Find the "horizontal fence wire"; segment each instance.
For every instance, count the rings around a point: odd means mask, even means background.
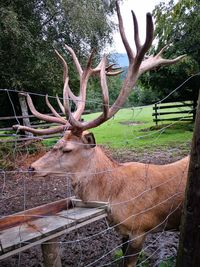
[[[78,230],[74,240],[62,240],[55,242],[62,246],[62,250],[66,245],[72,245],[80,251],[80,257],[78,265],[83,266],[82,258],[83,254],[82,250],[83,242],[88,245],[94,239],[108,235],[108,233],[112,233],[114,229],[125,223],[129,220],[141,215],[141,222],[145,213],[149,212],[158,207],[162,206],[170,200],[173,200],[169,212],[166,218],[164,219],[152,229],[143,234],[130,238],[130,240],[123,243],[125,245],[128,243],[133,242],[156,229],[162,226],[164,227],[158,236],[153,242],[158,242],[163,236],[169,218],[180,206],[174,207],[174,199],[180,195],[179,188],[177,187],[173,194],[156,204],[142,210],[142,211],[134,213],[120,222],[110,226],[104,220],[105,228],[93,233],[87,236],[83,236]],[[23,199],[23,210],[27,211],[27,203],[29,196],[27,193],[28,189],[28,182],[31,178],[30,174],[27,170],[19,169],[13,170],[0,170],[1,192],[1,200],[8,203],[11,199],[16,200],[21,196]],[[94,266],[110,266],[117,262],[133,255],[126,256],[122,256],[117,259],[113,259],[111,255],[115,254],[115,251],[121,248],[122,244],[116,244],[112,248],[107,240],[106,248],[101,255],[95,257],[88,263],[84,264],[85,267]],[[165,181],[156,185],[146,189],[136,196],[131,197],[127,200],[119,201],[114,203],[110,203],[110,209],[126,204],[133,203],[144,196],[148,193],[158,189],[162,186],[164,186],[171,181],[180,179],[180,184],[183,177],[178,177],[175,175]],[[177,121],[175,121],[154,131],[156,132],[141,134],[140,136],[132,137],[132,140],[140,139],[148,137],[152,137],[152,145],[165,131],[165,130],[183,120],[185,116],[191,113],[191,111],[187,111],[189,112]],[[10,174],[18,177],[17,183],[21,181],[22,190],[20,194],[16,194],[14,191],[8,196],[3,197],[7,189],[7,185],[10,179]],[[64,186],[67,188],[69,197],[70,196],[74,195],[70,188],[70,181],[69,177],[72,175],[78,175],[78,172],[68,173],[70,172],[63,172],[61,173],[66,178]],[[138,115],[146,106],[133,108],[132,106],[128,108],[133,112],[133,119],[136,120]],[[99,174],[108,174],[108,179],[110,178],[109,174],[115,170],[111,168],[109,170],[88,173],[88,177]],[[159,248],[158,248],[139,264],[145,263],[150,259],[155,256]],[[17,157],[17,139],[13,141],[15,146],[13,152]],[[175,92],[180,89],[183,84],[193,77],[200,74],[196,74],[187,79],[182,85],[176,88],[173,92]],[[146,178],[148,181],[149,169],[149,164],[147,161],[146,166]],[[6,134],[1,137],[11,137],[15,138],[18,135],[14,134]],[[143,248],[143,252],[147,252],[151,244],[147,245]],[[22,255],[19,253],[18,265],[19,267],[22,260]],[[25,142],[31,139],[26,139],[26,135],[19,135]],[[119,144],[126,144],[129,140],[125,138],[125,140],[120,141]],[[14,118],[17,118],[14,105],[13,108]],[[167,97],[166,97],[156,103],[162,103]],[[32,137],[36,140],[40,140],[44,138]],[[33,94],[39,96],[45,96],[40,94]],[[37,178],[33,181],[37,184]],[[185,140],[186,144],[190,140]],[[22,245],[27,242],[22,241]],[[0,91],[7,90],[5,89],[0,89]],[[7,89],[11,92],[17,92]],[[48,241],[47,243],[51,244],[52,242]],[[47,192],[51,189],[48,187]],[[61,135],[53,137],[60,137]],[[21,234],[19,228],[19,235]],[[139,112],[136,114],[136,110]],[[28,241],[27,244],[31,244]],[[46,182],[48,185],[48,180]]]

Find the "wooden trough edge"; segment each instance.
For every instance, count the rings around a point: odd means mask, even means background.
[[[81,227],[85,226],[96,221],[106,218],[106,213],[102,214],[101,214],[93,218],[88,219],[87,221],[83,221],[68,228],[62,229],[48,236],[44,236],[36,240],[29,243],[23,243],[18,247],[12,249],[5,252],[3,248],[0,248],[0,261],[18,253],[20,253],[24,251],[37,245],[44,244],[50,245],[59,237],[64,234],[67,234],[74,230],[76,230]],[[59,245],[59,241],[58,243],[56,242],[57,244],[55,245]]]
[[[35,220],[41,217],[54,215],[59,212],[63,210],[70,209],[74,207],[101,208],[108,209],[108,203],[106,202],[99,202],[95,201],[87,202],[83,202],[79,199],[77,199],[73,196],[74,197],[71,197],[60,200],[46,204],[27,210],[0,218],[0,231],[13,227],[26,222]]]

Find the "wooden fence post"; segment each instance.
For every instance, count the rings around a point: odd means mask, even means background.
[[[157,112],[158,108],[156,103],[155,105],[155,117],[156,125],[158,125],[158,119],[157,121],[158,116]]]
[[[48,241],[50,242],[42,243],[41,245],[43,257],[44,262],[44,266],[47,267],[62,267],[60,255],[60,251],[59,247],[58,240],[59,239],[55,238],[51,240]]]
[[[200,97],[199,95],[198,105],[196,114],[195,127],[194,131],[192,144],[190,161],[188,175],[188,179],[186,189],[186,193],[181,226],[181,231],[176,267],[200,267]]]
[[[23,120],[23,125],[26,126],[30,127],[31,126],[29,116],[28,118],[29,113],[28,115],[28,109],[26,101],[26,98],[23,93],[20,93],[18,94],[20,106],[21,108],[22,116],[24,117]],[[32,137],[33,135],[34,134],[25,131],[25,135],[29,137]]]

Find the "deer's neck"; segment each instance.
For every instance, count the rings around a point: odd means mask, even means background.
[[[97,146],[91,153],[87,161],[83,161],[83,167],[80,163],[80,168],[72,178],[72,185],[74,186],[75,192],[83,201],[90,201],[94,200],[98,201],[109,201],[113,194],[119,191],[121,185],[117,181],[116,173],[116,169],[120,164],[109,158],[100,147]]]

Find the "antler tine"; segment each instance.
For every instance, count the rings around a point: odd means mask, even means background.
[[[80,92],[80,96],[78,104],[77,109],[74,113],[70,113],[69,120],[69,121],[73,128],[78,129],[82,129],[83,125],[79,120],[83,112],[85,107],[86,95],[87,83],[90,75],[94,73],[99,73],[100,77],[102,93],[103,103],[103,113],[105,118],[107,117],[109,108],[109,99],[106,78],[107,73],[106,72],[106,64],[107,60],[105,55],[102,60],[96,68],[94,69],[91,68],[93,56],[94,56],[95,50],[93,50],[88,60],[86,69],[83,72],[82,77],[81,75]]]
[[[147,13],[146,16],[146,37],[145,42],[139,49],[139,51],[137,51],[137,59],[135,63],[135,66],[137,62],[137,64],[138,68],[141,63],[143,59],[145,54],[151,46],[153,39],[153,34],[154,30],[152,17],[150,13]],[[135,20],[137,21],[136,17]],[[133,11],[132,14],[134,14]],[[136,16],[134,15],[133,15],[134,17]]]
[[[186,57],[186,54],[179,56],[174,59],[165,59],[161,57],[163,53],[169,46],[168,44],[164,46],[155,56],[155,58],[157,58],[161,60],[162,60],[163,63],[161,64],[166,65],[178,62],[180,60],[185,57]]]
[[[123,72],[125,71],[120,69],[122,68],[120,67],[113,68],[113,66],[117,65],[116,64],[112,64],[110,65],[105,68],[106,76],[116,76],[122,73]],[[119,70],[120,71],[115,71],[115,70]]]
[[[169,47],[169,44],[166,45],[158,52],[156,56],[158,56],[156,57],[162,56],[163,52]]]
[[[57,100],[61,110],[65,109],[65,114],[68,114],[68,118],[71,124],[75,127],[80,127],[80,123],[78,121],[80,118],[83,112],[85,107],[86,91],[87,82],[88,80],[91,68],[92,61],[93,55],[94,57],[95,50],[93,50],[89,58],[86,69],[83,71],[74,51],[72,48],[65,44],[66,49],[69,51],[72,57],[80,77],[80,93],[79,97],[76,97],[71,91],[68,84],[68,77],[65,78],[65,81],[63,93],[63,103],[64,105],[62,106],[61,102]],[[69,104],[69,97],[71,98],[76,105],[77,109],[72,115]]]
[[[56,117],[48,116],[50,115],[43,114],[37,111],[34,106],[31,98],[29,94],[26,94],[27,100],[28,105],[33,115],[38,118],[45,121],[52,122],[60,124],[64,124],[62,125],[47,129],[35,129],[30,127],[18,125],[15,125],[14,124],[13,129],[26,131],[26,132],[30,132],[34,134],[41,135],[47,134],[52,134],[64,131],[67,127],[71,128],[71,125],[57,113],[51,105],[48,99],[48,95],[46,95],[46,102],[48,106],[52,112]]]
[[[177,63],[178,62],[182,59],[187,56],[186,54],[184,55],[179,56],[173,59],[166,59],[161,57],[161,55],[166,48],[165,46],[157,55],[153,56],[151,56],[142,62],[139,71],[139,75],[140,75],[145,72],[152,69],[156,69],[156,68],[161,66],[165,66]]]
[[[153,41],[153,37],[154,29],[153,21],[151,13],[147,13],[146,16],[146,37],[144,45],[142,47],[142,51],[140,52],[142,55],[143,58],[145,54],[148,51],[151,46]]]
[[[65,48],[69,51],[73,59],[75,65],[80,76],[82,75],[83,71],[80,64],[78,59],[73,49],[67,45],[65,43]]]
[[[59,98],[57,94],[56,97],[56,99],[59,106],[63,114],[65,114],[65,110],[64,107]]]
[[[49,108],[54,115],[55,117],[62,118],[53,107],[50,103],[48,97],[48,93],[45,97],[46,103]]]
[[[62,118],[54,117],[53,117],[49,115],[43,114],[37,111],[34,106],[31,98],[29,94],[27,94],[27,102],[30,109],[33,115],[38,118],[45,121],[52,122],[60,124],[64,124],[64,126],[67,122],[68,121]]]
[[[56,49],[54,49],[55,52],[58,57],[62,63],[63,65],[63,81],[64,83],[67,75],[68,77],[68,66],[65,60],[64,59]]]
[[[132,11],[131,10],[133,20],[134,30],[134,38],[137,51],[140,51],[141,47],[140,37],[139,36],[138,23],[135,13]]]
[[[67,76],[64,83],[63,92],[63,104],[66,117],[68,120],[68,116],[70,116],[70,112],[71,112],[70,108],[69,99],[69,85],[68,83],[69,79]]]
[[[122,41],[127,52],[128,58],[129,58],[129,62],[132,63],[134,59],[134,55],[132,50],[129,44],[125,34],[123,22],[120,10],[118,1],[116,1],[116,5],[117,13],[119,24],[120,36],[121,34]]]
[[[71,113],[69,102],[69,97],[71,98],[76,105],[77,107],[77,102],[78,98],[73,94],[69,86],[69,85],[68,67],[66,62],[64,59],[59,53],[56,49],[55,51],[61,61],[63,65],[64,71],[64,79],[63,96],[63,106],[61,103],[58,97],[57,96],[57,101],[62,111],[66,116],[67,119],[72,116]],[[74,54],[73,50],[69,47],[66,45],[65,45],[68,49],[69,50],[70,50],[72,54]]]
[[[63,66],[63,73],[64,83],[65,83],[67,79],[67,84],[69,80],[68,71],[68,66],[65,60],[55,48],[55,52],[60,60]],[[75,104],[78,98],[74,95],[69,86],[68,84],[68,90],[69,96],[73,101]],[[65,114],[64,111],[63,113]]]
[[[35,129],[30,127],[18,125],[13,125],[13,129],[17,130],[21,130],[33,133],[34,134],[40,135],[44,135],[47,134],[45,135],[53,134],[65,131],[67,129],[65,128],[70,129],[71,127],[71,125],[64,125],[51,128],[45,129]]]
[[[86,67],[83,72],[80,78],[80,92],[79,97],[77,103],[77,110],[72,114],[70,115],[72,116],[71,119],[72,124],[80,127],[81,126],[79,122],[78,122],[80,119],[83,112],[84,112],[86,99],[86,95],[87,83],[90,76],[94,71],[91,67],[92,65],[92,60],[96,51],[96,49],[93,49],[89,57]],[[74,121],[73,119],[74,117]]]
[[[79,128],[81,127],[81,123],[78,120],[77,121],[75,116],[74,118],[70,108],[69,101],[68,88],[67,90],[68,84],[68,82],[66,82],[64,86],[63,95],[63,101],[64,105],[65,113],[68,117],[68,120],[72,127],[73,128]]]
[[[89,70],[91,69],[92,63],[93,58],[96,52],[96,49],[92,49],[92,51],[90,55],[86,66],[86,70],[90,71]]]
[[[104,56],[101,62],[100,80],[101,84],[102,95],[103,103],[103,113],[105,118],[109,117],[108,116],[109,108],[109,97],[107,84],[106,75],[106,65],[107,59],[105,55]]]

